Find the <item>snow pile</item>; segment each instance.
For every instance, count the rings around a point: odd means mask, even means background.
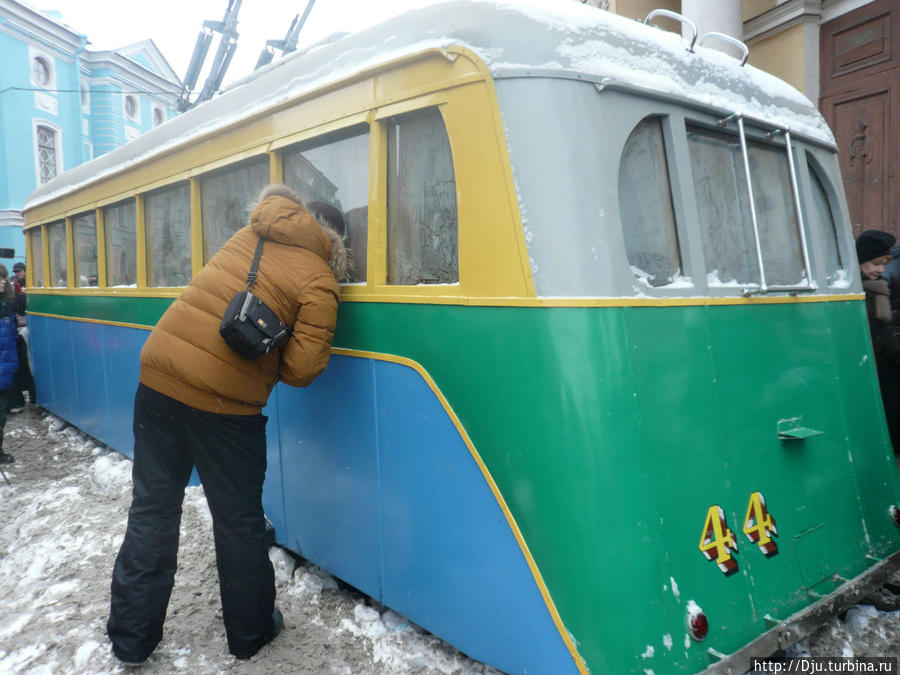
[[[806,639],[793,645],[787,651],[788,657],[815,656],[873,657],[883,656],[896,657],[900,650],[900,611],[883,612],[870,605],[857,605],[847,611],[843,619],[835,616]]]
[[[102,447],[60,419],[32,407],[9,419],[4,448],[16,457],[15,464],[2,466],[12,486],[0,480],[0,673],[103,673],[126,672],[111,655],[105,632],[111,570],[124,533],[131,496],[131,461]],[[495,670],[471,660],[447,644],[350,588],[342,587],[330,574],[275,547],[269,553],[276,574],[277,602],[285,617],[285,632],[248,662],[240,662],[228,655],[221,615],[210,514],[202,487],[188,487],[184,501],[178,569],[162,642],[141,671],[151,673],[285,672],[305,674],[420,673],[497,674]]]

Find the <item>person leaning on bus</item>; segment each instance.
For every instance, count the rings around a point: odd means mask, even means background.
[[[866,299],[867,313],[884,408],[892,444],[896,452],[900,451],[900,341],[896,334],[896,327],[892,321],[892,314],[889,285],[882,277],[885,267],[891,260],[890,249],[895,243],[895,237],[889,233],[878,230],[866,230],[856,238],[856,247]]]
[[[276,381],[299,387],[309,385],[327,366],[338,307],[338,282],[346,276],[346,254],[338,234],[319,225],[300,200],[284,185],[266,187],[251,215],[250,224],[232,236],[162,316],[142,349],[140,375],[134,408],[133,498],[125,537],[115,563],[111,587],[111,609],[107,630],[115,656],[125,664],[139,664],[148,658],[160,640],[175,573],[182,502],[192,468],[196,466],[212,514],[220,592],[229,651],[239,659],[248,659],[279,633],[284,619],[274,605],[275,593],[273,569],[268,557],[261,496],[266,467],[266,417],[260,414]],[[265,241],[254,291],[294,332],[278,349],[251,362],[229,348],[217,330],[229,300],[243,288],[260,236]]]

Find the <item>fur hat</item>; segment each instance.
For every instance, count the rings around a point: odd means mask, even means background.
[[[337,208],[330,204],[320,201],[313,201],[306,205],[311,214],[316,218],[318,222],[331,228],[338,234],[343,237],[345,233],[345,225],[343,215]]]
[[[890,255],[890,250],[896,241],[895,237],[890,233],[879,230],[865,230],[856,238],[856,249],[859,263],[861,264],[881,257]]]

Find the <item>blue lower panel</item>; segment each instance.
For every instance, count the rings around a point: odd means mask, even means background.
[[[109,430],[108,440],[103,441],[129,456],[133,456],[133,447],[134,441],[132,428],[134,397],[139,381],[140,366],[139,355],[144,343],[149,335],[149,330],[104,325],[104,366],[107,374],[106,383],[108,402]],[[196,482],[196,475],[191,479]]]
[[[512,673],[564,673],[577,671],[508,523],[485,478],[443,406],[426,381],[413,368],[389,362],[334,355],[325,373],[305,390],[278,385],[268,405],[268,468],[263,500],[279,541],[478,659]],[[132,454],[133,396],[138,383],[140,350],[149,331],[32,316],[29,320],[39,404],[125,454]]]
[[[140,351],[150,332],[142,329],[64,320],[30,315],[29,322],[38,404],[122,453],[132,457],[133,451],[132,421],[134,394],[138,384]]]
[[[384,603],[446,640],[469,655],[511,673],[561,673],[578,671],[561,637],[507,521],[483,474],[438,398],[416,370],[393,363],[375,363],[383,502],[384,544]]]
[[[278,537],[285,545],[371,596],[381,597],[380,568],[377,459],[373,440],[375,436],[372,363],[367,360],[333,356],[326,371],[309,388],[297,389],[279,385],[277,398],[286,529]]]

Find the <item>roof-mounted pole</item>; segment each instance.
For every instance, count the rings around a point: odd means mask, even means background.
[[[300,32],[305,23],[316,0],[308,0],[307,4],[302,16],[295,15],[287,32],[283,40],[268,40],[253,70],[255,70],[271,62],[274,56],[274,49],[280,50],[283,55],[296,51]]]
[[[178,103],[178,111],[185,111],[200,102],[209,99],[218,89],[233,57],[237,44],[237,16],[243,0],[229,0],[224,17],[222,21],[204,21],[202,30],[198,37]],[[222,37],[208,77],[200,94],[194,103],[190,101],[190,97],[206,58],[213,36],[213,32],[221,33]]]

